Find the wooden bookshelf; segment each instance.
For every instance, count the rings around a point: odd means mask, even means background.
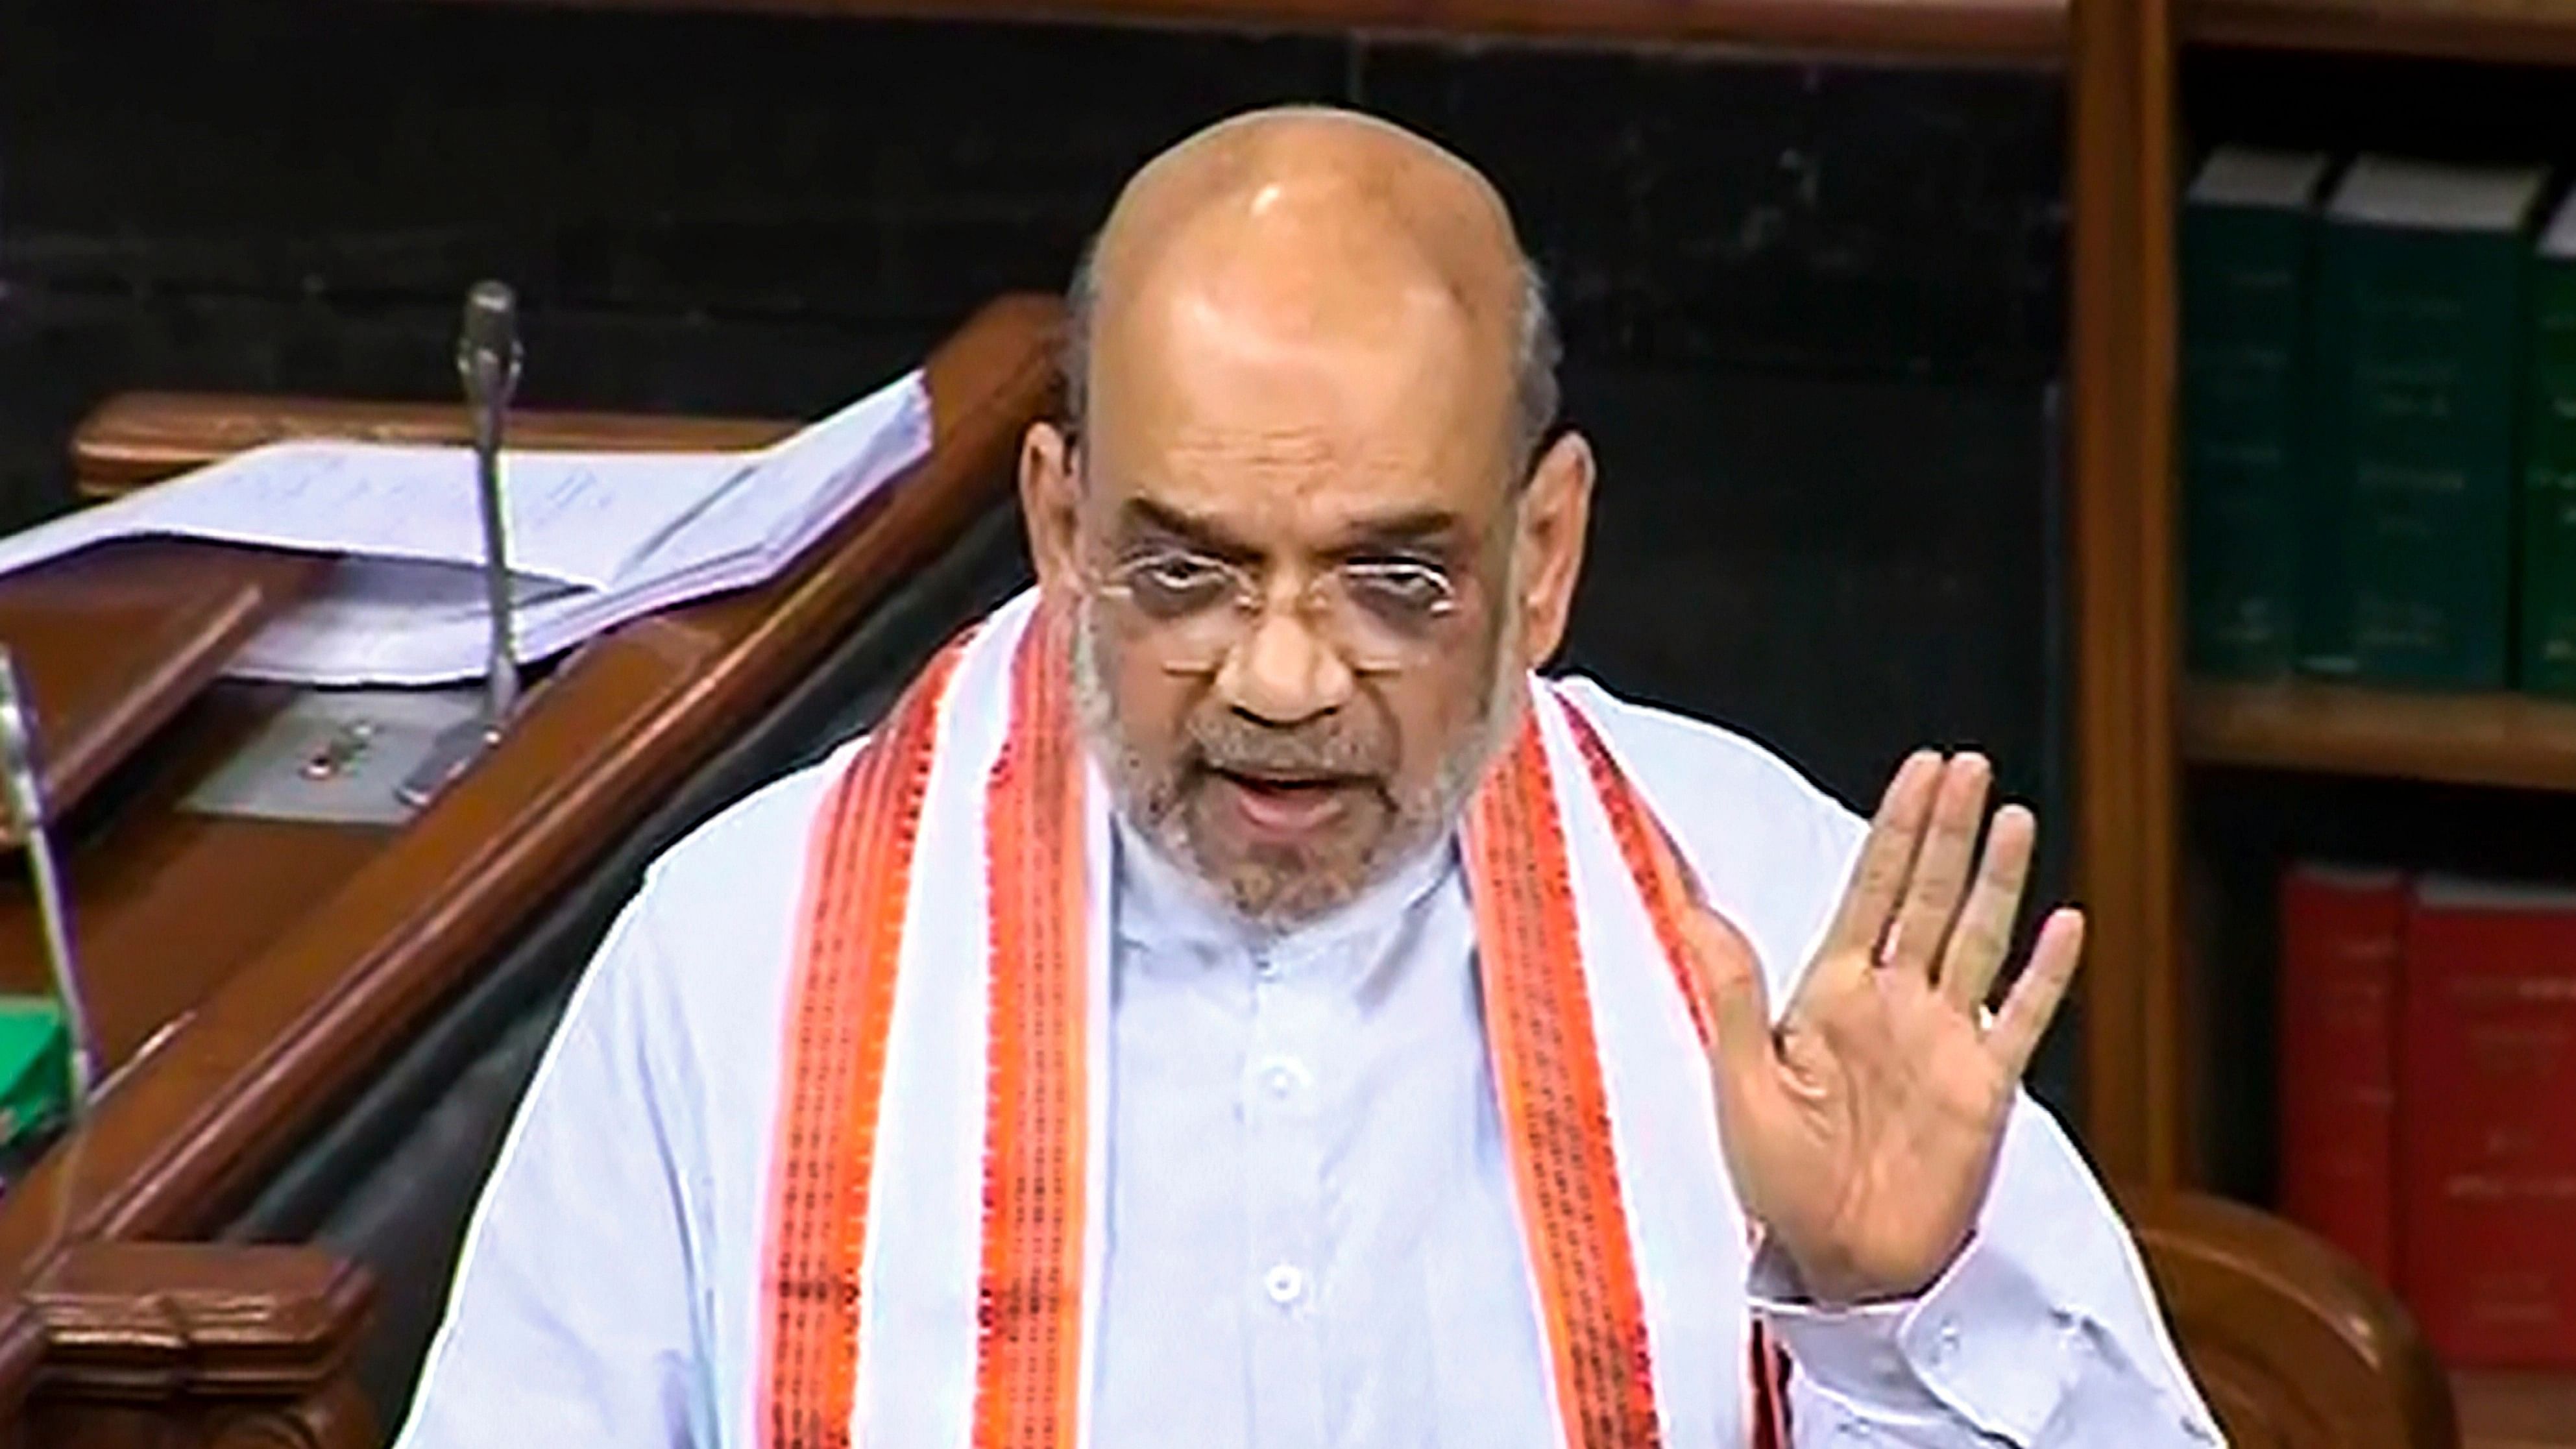
[[[2576,64],[2576,5],[2564,0],[2182,0],[2177,13],[2184,41],[2303,51],[2334,51],[2531,64]]]
[[[766,11],[846,18],[889,17],[1054,21],[1347,32],[1447,38],[1494,37],[1595,44],[1672,44],[1780,52],[1979,62],[2057,63],[2066,49],[2068,0],[1163,0],[1161,0],[537,0],[582,8]]]
[[[2248,685],[2193,682],[2184,689],[2181,745],[2187,760],[2204,763],[2540,790],[2576,791],[2576,704],[2512,694],[2418,694],[2307,682]]]
[[[2192,762],[2524,789],[2576,792],[2576,705],[2513,694],[2434,695],[2307,682],[2252,685],[2193,681],[2184,688],[2180,716],[2181,752]],[[2451,1374],[2463,1449],[2576,1449],[2576,1373],[2466,1370]]]

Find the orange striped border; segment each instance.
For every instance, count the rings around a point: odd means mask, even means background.
[[[1682,912],[1699,908],[1702,895],[1669,835],[1612,756],[1594,725],[1579,709],[1559,698],[1626,864],[1638,884],[1658,942],[1670,964],[1704,1051],[1713,1050],[1713,997],[1682,932]],[[1748,1372],[1755,1449],[1788,1449],[1791,1443],[1787,1393],[1789,1359],[1770,1339],[1766,1326],[1757,1320],[1751,1324]]]
[[[1531,715],[1470,802],[1462,841],[1475,911],[1486,1024],[1567,1442],[1578,1449],[1641,1449],[1661,1443],[1644,1315],[1614,1162],[1609,1120],[1582,966],[1569,866],[1542,739]]]
[[[769,1332],[756,1423],[768,1449],[836,1449],[848,1445],[857,1376],[861,1276],[882,1078],[915,842],[936,736],[940,700],[964,646],[954,642],[927,666],[845,772],[816,822],[787,1025],[784,1089],[771,1186],[771,1233],[762,1313]]]
[[[991,952],[989,1082],[975,1438],[978,1449],[1069,1449],[1079,1438],[1086,1113],[1085,1058],[1088,980],[1082,760],[1070,704],[1069,624],[1059,611],[1043,609],[1031,622],[1014,661],[1009,736],[988,785],[987,822]]]

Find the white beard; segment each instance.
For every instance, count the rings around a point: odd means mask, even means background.
[[[1076,717],[1087,744],[1109,782],[1114,806],[1133,834],[1186,875],[1208,887],[1210,895],[1264,928],[1287,929],[1330,912],[1434,849],[1443,848],[1455,830],[1470,795],[1518,723],[1523,672],[1519,667],[1521,624],[1518,610],[1507,610],[1494,654],[1494,667],[1480,714],[1470,731],[1437,772],[1428,810],[1404,811],[1398,825],[1400,845],[1369,864],[1366,875],[1322,899],[1302,901],[1302,907],[1278,911],[1247,908],[1201,869],[1182,812],[1173,809],[1152,820],[1140,807],[1141,781],[1150,777],[1140,755],[1127,740],[1098,650],[1094,600],[1086,594],[1077,608],[1071,661]],[[1517,598],[1519,590],[1507,586],[1503,599]]]

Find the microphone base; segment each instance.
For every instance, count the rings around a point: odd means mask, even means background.
[[[254,734],[196,785],[184,800],[184,808],[201,813],[357,825],[400,826],[480,756],[486,736],[485,695],[479,685],[430,689],[330,689],[299,692],[265,721]]]

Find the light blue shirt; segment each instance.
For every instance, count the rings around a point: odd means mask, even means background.
[[[1212,1449],[1322,1449],[1333,1444],[1481,1448],[1547,1443],[1553,1425],[1543,1378],[1544,1352],[1532,1314],[1496,1092],[1485,1054],[1467,898],[1447,851],[1422,860],[1325,921],[1285,936],[1265,936],[1211,905],[1156,854],[1122,837],[1112,991],[1109,1199],[1097,1419],[1102,1445],[1184,1444]]]
[[[1121,830],[1112,994],[1110,1202],[1096,1421],[1102,1446],[1190,1445],[1195,1449],[1540,1449],[1560,1443],[1545,1391],[1546,1352],[1533,1314],[1496,1089],[1485,1049],[1470,906],[1453,850],[1424,858],[1325,920],[1286,935],[1261,931],[1224,912],[1158,854]],[[1810,1373],[1795,1385],[1793,1424],[1799,1444],[1993,1445],[1985,1428],[2024,1419],[2047,1427],[2029,1443],[2167,1445],[2215,1442],[2162,1343],[2121,1345],[2075,1302],[2047,1302],[2014,1257],[2049,1251],[2053,1214],[2101,1215],[2091,1193],[2052,1201],[2044,1194],[1987,1217],[1978,1244],[1922,1301],[1831,1313],[1804,1306],[1785,1261],[1757,1258],[1749,1295]],[[2089,1265],[2106,1300],[2138,1292],[2125,1262]],[[2078,1369],[2060,1390],[2058,1368],[2071,1356]]]
[[[1116,848],[1109,1013],[1105,1252],[1092,1387],[1097,1449],[1536,1449],[1559,1442],[1478,1001],[1473,922],[1452,851],[1430,853],[1329,918],[1280,937],[1230,919],[1150,850]],[[771,786],[700,830],[659,861],[577,990],[486,1190],[401,1449],[748,1449],[761,1372],[759,1302],[779,1057],[812,822],[847,756]],[[1704,1293],[1697,1317],[1761,1313],[1790,1353],[1797,1444],[2198,1446],[2218,1437],[2175,1357],[2126,1231],[2055,1122],[2026,1097],[2016,1104],[1972,1243],[1918,1300],[1829,1313],[1807,1304],[1781,1261],[1681,1276]],[[1861,823],[1749,741],[1578,685],[1587,708],[1656,801],[1717,899],[1761,945],[1777,998],[1842,888]],[[930,1449],[886,1419],[868,1449]]]

